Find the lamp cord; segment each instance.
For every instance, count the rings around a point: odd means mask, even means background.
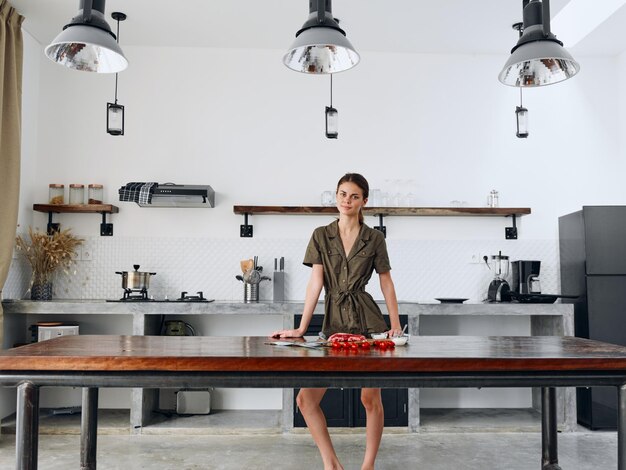
[[[330,77],[330,106],[332,109],[332,98],[333,80],[333,75],[331,72]]]
[[[115,76],[115,104],[117,104],[117,100],[118,80],[118,73],[116,73]],[[116,41],[119,45],[119,25],[120,21],[121,20],[117,19],[116,37]]]
[[[522,97],[522,93],[523,87],[519,87],[520,89],[520,107],[523,107]]]

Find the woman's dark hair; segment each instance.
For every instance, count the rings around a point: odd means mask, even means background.
[[[340,185],[347,182],[350,182],[356,185],[361,189],[363,194],[363,198],[366,199],[369,197],[369,185],[367,180],[361,174],[355,173],[346,173],[338,182],[336,191],[338,191]],[[364,219],[361,209],[359,212],[359,223],[363,225]]]

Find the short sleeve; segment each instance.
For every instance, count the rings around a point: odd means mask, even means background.
[[[391,270],[391,268],[385,240],[381,232],[377,243],[374,258],[374,267],[377,273],[379,274],[387,272]]]
[[[323,264],[320,252],[320,248],[319,243],[316,236],[316,231],[312,235],[306,250],[303,262],[303,264],[311,268],[313,264]]]

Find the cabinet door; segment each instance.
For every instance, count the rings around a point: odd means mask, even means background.
[[[388,427],[395,427],[408,426],[408,389],[382,389],[381,394],[384,410],[384,425]],[[360,389],[354,389],[353,405],[356,410],[354,424],[355,427],[364,427],[366,424],[366,412],[364,407],[361,402],[360,395]]]
[[[585,228],[586,267],[588,275],[615,275],[626,274],[626,245],[623,241],[626,237],[626,206],[584,206],[583,213]]]
[[[351,426],[353,411],[353,403],[351,399],[351,389],[328,389],[325,394],[320,405],[325,415],[328,427],[347,427]],[[296,399],[299,389],[294,389],[294,427],[306,427],[305,420],[297,406]]]
[[[587,290],[589,335],[590,339],[626,346],[626,331],[623,327],[624,321],[624,312],[626,312],[626,276],[587,276]]]

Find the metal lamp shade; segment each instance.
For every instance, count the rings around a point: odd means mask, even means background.
[[[345,36],[336,29],[322,26],[306,29],[300,33],[289,50],[283,58],[284,64],[292,70],[305,73],[324,74],[341,72],[350,69],[359,63],[360,56]]]
[[[72,69],[101,73],[116,73],[122,71],[128,66],[128,62],[117,42],[111,34],[97,27],[78,24],[70,25],[59,34],[45,50],[45,55],[53,61]]]
[[[554,84],[570,78],[579,72],[580,66],[560,44],[551,40],[540,40],[520,45],[510,56],[498,78],[503,84],[518,87],[533,87]]]
[[[112,135],[124,135],[124,106],[116,103],[107,103],[107,132]]]

